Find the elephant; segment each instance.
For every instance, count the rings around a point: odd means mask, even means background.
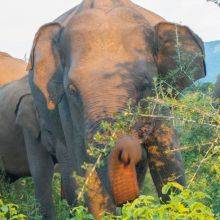
[[[26,68],[27,64],[25,61],[15,58],[4,52],[0,52],[0,75],[1,73],[0,80],[0,85],[3,85],[15,80],[21,79],[23,76],[27,74],[26,72]]]
[[[32,134],[36,141],[41,147],[44,132],[40,128],[36,110],[31,93],[26,70],[27,63],[21,60],[12,57],[8,54],[0,52],[0,82],[2,83],[0,86],[0,126],[5,129],[0,129],[0,170],[4,179],[10,182],[10,183],[15,181],[22,177],[27,177],[31,176],[26,150],[26,146],[22,129],[22,126],[32,131]],[[62,199],[67,199],[66,194],[72,190],[72,179],[67,179],[60,169],[56,159],[53,157],[54,172],[58,172],[61,173],[61,195]]]
[[[88,173],[82,168],[83,163],[94,162],[87,152],[87,144],[92,142],[94,134],[101,129],[102,122],[107,121],[114,124],[114,115],[124,111],[130,99],[134,100],[134,106],[143,98],[154,95],[153,80],[161,75],[165,75],[178,68],[176,57],[182,58],[181,54],[186,54],[195,70],[194,74],[190,78],[185,73],[175,79],[177,87],[182,90],[206,74],[204,58],[204,45],[201,39],[187,27],[169,22],[155,14],[134,4],[129,0],[84,0],[81,4],[70,10],[52,22],[44,25],[36,33],[28,65],[30,87],[39,116],[41,125],[46,130],[44,144],[50,147],[54,151],[39,148],[34,142],[30,132],[24,128],[24,132],[31,172],[35,182],[36,198],[40,203],[43,219],[55,219],[51,189],[51,156],[55,156],[63,169],[70,175],[74,172],[81,176],[87,177]],[[102,159],[104,165],[93,172],[88,183],[86,194],[86,203],[96,219],[101,219],[105,210],[114,212],[115,207],[134,199],[138,196],[148,165],[159,196],[166,202],[169,198],[168,194],[162,195],[162,186],[172,179],[185,186],[185,174],[177,137],[175,130],[161,119],[149,120],[146,131],[149,135],[142,133],[142,127],[146,126],[142,122],[139,130],[130,135],[120,137],[116,142],[115,146],[109,156]],[[72,202],[77,200],[77,192],[68,195]],[[181,45],[181,53],[177,49],[176,45]],[[60,144],[57,149],[57,140]]]
[[[16,109],[19,104],[21,98],[26,95],[31,95],[30,90],[28,83],[26,78],[26,83],[25,87],[23,82],[20,86],[22,88],[18,90],[18,86],[19,82],[15,81],[27,75],[26,68],[27,64],[26,62],[13,57],[6,53],[0,52],[0,112],[0,122],[1,128],[5,128],[0,130],[0,161],[2,168],[4,171],[4,175],[11,183],[21,177],[30,176],[29,166],[28,165],[25,146],[22,131],[16,123],[16,117],[15,113]]]
[[[33,100],[33,97],[31,93],[27,75],[22,78],[18,80],[13,81],[0,87],[0,126],[4,129],[0,129],[0,167],[3,171],[3,175],[8,182],[13,182],[17,180],[22,177],[27,177],[31,176],[27,155],[26,148],[23,131],[22,129],[25,128],[31,131],[35,141],[40,146],[42,146],[43,132],[45,131],[41,131],[39,124],[39,120]],[[67,188],[68,187],[72,188],[71,183],[67,186],[62,182],[65,177],[59,169],[59,166],[55,158],[53,158],[53,167],[55,172],[61,172],[61,195],[62,199],[65,199],[65,192],[68,190],[72,190]]]
[[[24,115],[23,111],[27,111],[34,115],[33,103],[33,99],[30,90],[28,82],[27,76],[22,79],[14,81],[5,85],[0,87],[0,127],[1,125],[0,133],[0,153],[1,165],[5,173],[5,175],[10,182],[12,182],[22,177],[30,176],[30,174],[25,145],[22,129],[19,127],[18,123]],[[26,109],[22,103],[26,102]]]

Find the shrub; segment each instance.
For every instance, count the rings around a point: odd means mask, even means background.
[[[27,218],[28,217],[22,214],[19,214],[18,207],[17,205],[11,203],[7,204],[4,204],[2,200],[0,198],[0,219],[3,220],[26,220]]]
[[[129,203],[123,206],[121,215],[117,217],[110,217],[113,219],[117,218],[118,219],[128,220],[137,219],[146,219],[151,220],[155,219],[160,220],[169,220],[186,219],[191,220],[189,219],[196,220],[213,220],[214,216],[211,209],[206,206],[200,201],[208,196],[201,192],[194,192],[188,189],[184,189],[181,185],[171,182],[163,187],[163,193],[167,193],[169,189],[173,189],[171,194],[169,203],[165,204],[160,204],[156,201],[154,197],[150,196],[142,196],[134,201],[133,203]],[[182,191],[178,194],[175,194],[175,189]]]

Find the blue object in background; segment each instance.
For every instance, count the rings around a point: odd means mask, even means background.
[[[210,82],[215,83],[218,75],[220,75],[220,41],[212,41],[210,42],[206,42],[205,45],[206,60],[207,76],[199,81],[203,82]]]

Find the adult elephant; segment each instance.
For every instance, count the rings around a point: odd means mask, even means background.
[[[25,74],[26,76],[26,68],[27,64],[25,61],[15,58],[4,52],[0,52],[0,85],[2,85],[6,84],[15,80],[21,79]]]
[[[30,114],[36,116],[35,111],[33,107],[33,100],[28,83],[27,76],[20,80],[15,81],[11,82],[6,85],[0,87],[0,144],[0,156],[1,168],[4,172],[6,177],[11,181],[14,181],[21,177],[31,176],[30,175],[25,145],[24,138],[21,128],[18,123],[23,117],[27,118],[24,120],[28,120]],[[37,123],[34,117],[29,125],[34,126],[33,123]],[[24,116],[24,110],[27,114]]]
[[[40,128],[39,121],[30,88],[26,70],[27,64],[26,62],[12,57],[6,53],[0,52],[0,125],[0,147],[0,172],[2,176],[10,182],[13,182],[22,177],[26,177],[31,176],[26,150],[25,142],[22,128],[30,129],[33,140],[41,147],[44,137],[44,130]],[[67,195],[73,192],[72,178],[68,178],[68,175],[60,170],[55,157],[53,157],[53,164],[52,162],[53,171],[61,172],[61,197],[68,199]]]
[[[11,182],[13,182],[22,177],[27,177],[31,175],[27,156],[26,147],[23,131],[24,128],[30,131],[33,139],[38,145],[38,147],[44,148],[48,146],[41,146],[44,138],[44,130],[40,128],[40,125],[30,88],[28,80],[28,76],[27,75],[22,78],[18,80],[13,81],[2,86],[0,86],[0,127],[3,129],[0,129],[0,171],[2,171],[4,177]],[[61,171],[62,193],[63,193],[62,197],[65,198],[65,193],[73,191],[72,179],[66,179],[65,173]],[[53,162],[51,166],[54,172],[54,165],[58,163],[55,157],[53,157]],[[55,171],[59,171],[59,169],[55,169]]]
[[[153,95],[152,79],[160,74],[164,76],[179,67],[179,76],[175,79],[177,88],[183,89],[197,79],[205,75],[204,52],[203,41],[187,27],[167,22],[162,18],[149,11],[134,5],[130,0],[84,0],[81,4],[66,13],[51,23],[42,26],[36,34],[28,68],[32,92],[42,125],[47,133],[45,140],[51,147],[58,160],[64,160],[69,164],[62,168],[67,169],[69,174],[75,171],[80,175],[84,175],[82,168],[83,163],[88,160],[85,144],[91,141],[93,134],[100,129],[100,123],[105,120],[114,122],[113,114],[122,112],[125,108],[129,99],[134,99],[137,103],[142,97]],[[171,179],[185,185],[183,164],[173,128],[168,126],[161,121],[155,121],[150,134],[151,138],[142,142],[137,137],[129,136],[120,137],[101,171],[99,170],[92,175],[87,194],[88,205],[96,218],[100,220],[103,210],[110,209],[112,203],[119,205],[137,197],[142,178],[145,174],[148,159],[151,174],[160,197],[167,201],[167,195],[162,195],[162,186]],[[41,179],[51,183],[51,171],[48,165],[51,161],[50,152],[43,151],[34,145],[29,131],[24,129],[26,144],[32,143],[28,146],[28,156],[31,162],[31,171],[36,183],[36,195],[42,206],[42,213],[45,219],[55,219],[51,197],[51,184],[42,187]],[[187,76],[184,68],[176,60],[187,62],[181,54],[186,54],[195,70],[193,75]],[[57,139],[63,147],[55,148]],[[73,194],[72,201],[77,196]],[[145,147],[140,146],[144,142]]]
[[[31,95],[30,90],[28,83],[26,78],[26,85],[15,81],[21,78],[27,74],[26,70],[27,64],[25,61],[15,58],[4,52],[0,52],[0,128],[0,157],[1,169],[4,170],[4,174],[10,181],[14,181],[21,177],[30,176],[29,166],[28,165],[26,151],[22,131],[16,123],[16,117],[15,112],[20,101],[24,97],[28,94]]]

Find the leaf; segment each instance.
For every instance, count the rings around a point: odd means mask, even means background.
[[[163,194],[167,194],[169,190],[172,190],[170,189],[175,188],[181,191],[185,190],[183,189],[185,188],[181,185],[175,182],[168,182],[164,187],[163,185],[162,192]]]
[[[1,207],[1,210],[5,213],[7,213],[9,210],[8,206],[4,205]]]

